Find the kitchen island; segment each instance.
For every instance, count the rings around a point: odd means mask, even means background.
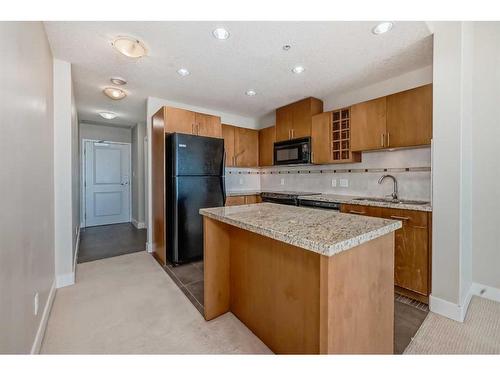
[[[331,354],[336,353],[393,353],[394,295],[394,231],[401,227],[401,222],[301,207],[262,203],[249,205],[201,209],[200,213],[204,216],[204,291],[205,319],[209,320],[231,311],[275,353]]]

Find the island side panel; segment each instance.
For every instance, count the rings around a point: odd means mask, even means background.
[[[230,226],[218,221],[205,217],[203,218],[204,242],[204,311],[206,320],[210,320],[229,311],[230,307]]]
[[[310,354],[319,353],[319,295],[320,255],[316,253],[237,228],[232,227],[230,260],[231,264],[231,311],[275,353],[286,354]]]
[[[394,233],[390,233],[331,257],[321,256],[320,292],[321,296],[320,309],[320,352],[324,354],[393,354],[394,320]]]

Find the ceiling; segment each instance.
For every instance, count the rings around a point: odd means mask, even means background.
[[[77,109],[81,120],[130,125],[146,121],[146,97],[151,96],[254,118],[265,116],[278,107],[308,96],[322,97],[355,89],[432,64],[432,36],[425,22],[395,22],[391,32],[375,36],[371,31],[377,22],[334,22],[46,22],[45,26],[54,57],[72,63]],[[133,36],[142,41],[148,49],[148,56],[138,59],[127,58],[111,48],[111,42],[115,37],[123,35]],[[121,101],[114,101],[103,95],[102,88],[112,85],[109,80],[113,76],[121,76],[129,82],[124,88],[130,95]],[[221,26],[229,30],[231,37],[223,42],[212,37],[212,30]],[[114,120],[104,120],[97,115],[97,111],[114,111],[120,116]],[[303,65],[306,70],[300,76],[290,71],[296,65]],[[177,70],[182,67],[189,69],[191,75],[184,77],[178,75]],[[254,89],[258,95],[251,97],[244,95],[247,89]],[[284,44],[292,45],[289,51],[282,50]]]

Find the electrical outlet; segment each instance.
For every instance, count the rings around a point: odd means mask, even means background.
[[[33,306],[33,312],[36,317],[38,315],[39,305],[39,293],[37,292],[34,293]]]
[[[337,185],[337,180],[336,179],[332,179],[331,181],[331,185],[332,187],[336,187]]]
[[[285,185],[285,179],[283,178],[281,178],[280,183],[281,185]]]
[[[243,185],[243,178],[239,178],[239,184],[242,185]]]
[[[340,186],[343,187],[347,187],[349,186],[348,181],[348,179],[340,179]]]

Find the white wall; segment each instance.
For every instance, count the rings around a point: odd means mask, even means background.
[[[111,125],[109,126],[98,124],[93,124],[84,122],[80,124],[80,139],[102,140],[112,142],[116,142],[131,143],[131,127],[126,127],[115,126]]]
[[[141,228],[145,227],[145,171],[144,148],[144,139],[146,132],[146,127],[144,123],[138,123],[132,130],[132,216],[133,224],[138,227]]]
[[[78,193],[79,189],[78,148],[78,121],[76,113],[71,74],[71,64],[65,61],[54,59],[53,71],[54,101],[54,195],[55,229],[55,267],[57,288],[73,284],[75,275],[74,263],[77,243],[77,233],[79,229],[79,214]]]
[[[0,221],[0,353],[29,353],[32,348],[36,351],[40,341],[34,343],[38,329],[43,324],[42,317],[54,285],[54,203],[53,128],[53,60],[42,22],[0,22],[0,42],[3,48],[0,66],[0,206],[2,211]],[[35,292],[39,292],[39,312],[36,317],[33,312],[33,299]]]
[[[500,196],[500,160],[499,156],[500,144],[500,128],[499,124],[500,114],[500,72],[499,68],[500,54],[500,24],[496,22],[475,22],[474,27],[474,72],[472,76],[473,85],[473,127],[472,136],[473,148],[472,152],[473,158],[472,215],[473,261],[473,282],[495,288],[500,289],[500,249],[498,237],[499,228]]]

